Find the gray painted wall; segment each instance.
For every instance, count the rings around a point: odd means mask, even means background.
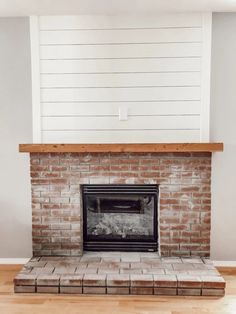
[[[213,15],[212,60],[211,102],[211,141],[224,141],[225,149],[223,153],[214,154],[213,159],[212,190],[212,225],[211,248],[211,254],[213,259],[222,260],[236,260],[236,250],[235,246],[236,240],[236,13],[218,13]]]
[[[29,172],[29,156],[26,154],[18,154],[18,143],[32,142],[31,95],[30,56],[29,23],[28,18],[0,18],[0,147],[0,242],[0,257],[27,257],[31,255],[31,218]]]
[[[0,257],[31,257],[31,220],[29,172],[28,154],[18,154],[18,143],[32,142],[31,103],[30,58],[29,28],[28,18],[0,18],[0,142],[1,146],[0,157],[0,244]],[[216,153],[213,157],[213,166],[212,189],[213,196],[212,205],[212,236],[211,251],[213,259],[224,260],[236,260],[236,250],[234,246],[236,239],[236,185],[235,181],[236,175],[236,126],[235,122],[236,112],[236,63],[235,59],[236,47],[236,14],[226,13],[213,14],[212,63],[211,106],[211,141],[222,141],[226,144],[224,153]]]

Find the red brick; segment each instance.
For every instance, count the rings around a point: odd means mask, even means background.
[[[94,286],[98,287],[102,286],[106,286],[106,275],[98,274],[86,274],[83,279],[83,286]]]
[[[179,274],[181,275],[177,275],[178,285],[179,288],[201,288],[202,285],[201,278],[197,276],[183,275]],[[192,264],[191,265],[192,267]]]
[[[14,291],[16,293],[35,293],[36,289],[36,287],[34,286],[16,286],[15,284]]]
[[[107,287],[107,294],[122,295],[128,295],[130,292],[130,288],[128,287]]]
[[[200,296],[201,294],[201,289],[196,289],[186,288],[188,289],[184,288],[178,288],[177,290],[177,294],[183,296]]]
[[[131,286],[136,287],[152,287],[153,285],[153,276],[151,275],[140,275],[136,274],[138,275],[132,275],[130,276]]]
[[[177,280],[175,275],[154,275],[154,287],[166,288],[170,288],[177,287]]]
[[[110,167],[111,171],[121,171],[136,170],[134,169],[130,169],[130,166],[128,165],[111,165]]]
[[[169,198],[171,199],[162,199],[160,200],[160,204],[165,205],[171,205],[169,204],[173,205],[172,204],[176,205],[179,204],[179,200],[177,199],[173,199]]]
[[[154,286],[154,295],[159,295],[170,296],[177,295],[177,289],[175,288],[155,288]]]
[[[225,295],[225,289],[202,289],[202,296],[210,296],[221,297]]]
[[[146,171],[147,172],[140,172],[140,176],[144,178],[158,178],[160,177],[160,173],[158,172],[153,172],[155,171],[150,172]]]
[[[180,218],[178,217],[165,217],[167,216],[163,217],[163,215],[160,219],[160,223],[169,224],[176,224],[180,223]]]
[[[49,183],[50,181],[50,185],[51,184],[66,185],[68,182],[68,180],[66,179],[60,178],[56,178],[58,179],[50,179]]]
[[[203,288],[212,289],[224,289],[226,284],[224,279],[222,277],[218,276],[203,276],[201,277],[202,281],[202,286]]]
[[[121,159],[113,158],[113,156],[110,160],[111,165],[114,164],[126,164],[128,165],[131,164],[129,165],[134,164],[139,164],[139,159],[137,158],[119,158]]]
[[[200,187],[198,186],[185,186],[187,187],[182,186],[181,189],[182,192],[195,192],[200,190]]]
[[[14,284],[20,286],[34,286],[36,283],[36,276],[34,275],[28,274],[24,275],[26,274],[18,274],[14,279]]]
[[[135,295],[152,295],[153,293],[153,288],[149,287],[130,287],[130,294]]]
[[[167,250],[178,250],[180,248],[178,244],[174,244],[170,243],[172,244],[161,245],[163,244],[160,245],[161,249],[161,253],[162,251],[163,249],[164,251]]]
[[[117,275],[108,275],[107,278],[107,286],[124,287],[129,287],[130,285],[130,280],[129,275],[124,274],[121,274]]]
[[[68,169],[68,167],[64,166],[52,166],[50,167],[51,171],[59,171],[59,172],[63,171],[67,171]]]
[[[200,236],[198,237],[191,237],[191,242],[194,243],[200,243],[209,244],[210,242],[210,238],[209,236],[205,237],[200,237]]]
[[[190,238],[186,237],[172,237],[168,240],[172,243],[179,243],[177,244],[184,243],[190,243]],[[163,244],[163,241],[162,242]]]
[[[170,230],[174,231],[179,230],[177,231],[184,230],[188,230],[190,229],[190,225],[186,224],[172,224],[174,225],[170,225],[169,228]]]
[[[83,287],[83,293],[86,294],[106,294],[106,288],[104,287]]]
[[[80,249],[80,245],[81,246],[78,242],[78,244],[74,243],[62,243],[61,246],[61,248],[67,250],[76,249]]]
[[[63,294],[82,294],[82,287],[73,286],[65,287],[67,286],[63,286],[61,287],[60,288],[60,293]]]
[[[37,286],[37,293],[41,293],[58,294],[59,292],[59,287],[57,286]]]
[[[46,275],[42,274],[37,277],[37,286],[59,286],[59,281],[60,277],[59,275],[51,274]]]

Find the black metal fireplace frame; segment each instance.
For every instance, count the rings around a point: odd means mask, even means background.
[[[142,185],[136,184],[124,184],[126,185],[118,184],[90,184],[81,186],[82,192],[83,218],[83,246],[84,250],[91,251],[141,251],[143,252],[158,251],[158,205],[159,187],[158,185],[146,184]],[[110,193],[115,194],[127,194],[140,195],[138,194],[150,195],[154,197],[154,207],[153,228],[154,232],[152,240],[143,239],[142,241],[134,241],[131,239],[122,239],[122,241],[117,241],[113,239],[101,238],[94,241],[90,240],[87,234],[87,213],[85,195],[88,194],[98,194],[105,195]]]

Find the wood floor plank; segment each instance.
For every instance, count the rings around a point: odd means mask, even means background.
[[[100,296],[78,295],[60,295],[38,294],[14,294],[13,289],[13,278],[20,270],[23,265],[0,265],[0,313],[5,314],[39,314],[43,313],[52,314],[62,314],[66,313],[75,314],[142,314],[217,314],[231,314],[236,313],[236,269],[229,269],[225,268],[220,270],[227,283],[226,294],[224,298],[204,297],[170,297],[148,296],[114,296],[104,295]]]

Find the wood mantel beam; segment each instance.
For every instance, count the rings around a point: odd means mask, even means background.
[[[36,153],[74,153],[72,152],[81,153],[119,153],[126,152],[137,153],[141,153],[176,152],[174,153],[183,152],[223,152],[223,143],[144,143],[130,143],[132,144],[127,143],[125,144],[19,144],[19,152]]]

